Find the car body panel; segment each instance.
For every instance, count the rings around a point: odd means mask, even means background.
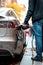
[[[17,25],[21,24],[20,23],[16,14],[11,8],[1,8],[0,11],[1,9],[0,14],[0,50],[4,50],[9,51],[13,58],[14,56],[14,54],[19,54],[17,55],[21,54],[21,53],[23,49],[23,44],[24,44],[26,40],[25,39],[25,32],[22,30],[16,30],[15,26],[13,26],[13,24]],[[9,16],[11,15],[7,16],[6,13],[8,14],[10,12],[11,14],[11,12],[15,13],[15,15],[14,13],[15,17],[13,16]],[[1,13],[2,13],[2,14],[1,15]]]

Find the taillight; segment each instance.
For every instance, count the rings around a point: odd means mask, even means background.
[[[13,22],[8,23],[11,25],[8,25],[8,28],[16,28],[16,24],[17,23]]]
[[[5,23],[0,23],[0,28],[15,28],[16,27],[16,23],[14,22],[7,22]]]

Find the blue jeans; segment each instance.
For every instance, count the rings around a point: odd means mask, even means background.
[[[33,34],[35,35],[36,47],[36,51],[37,55],[43,56],[42,55],[42,29],[43,19],[41,20],[35,21],[33,24],[33,30],[34,30]]]

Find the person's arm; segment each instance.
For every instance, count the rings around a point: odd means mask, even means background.
[[[24,19],[24,24],[28,24],[28,22],[34,11],[35,5],[35,0],[29,0],[28,5],[28,9],[25,20]]]

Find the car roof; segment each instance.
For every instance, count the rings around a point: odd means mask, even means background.
[[[4,21],[8,20],[6,21],[11,20],[18,20],[18,18],[15,12],[12,8],[0,8],[0,21],[3,21],[6,20]],[[6,13],[10,11],[12,11],[15,15],[16,17],[11,16],[7,16]],[[2,18],[1,19],[1,17],[2,17]]]
[[[12,11],[16,14],[14,10],[11,8],[0,8],[0,15],[4,14],[5,15],[8,11]]]

